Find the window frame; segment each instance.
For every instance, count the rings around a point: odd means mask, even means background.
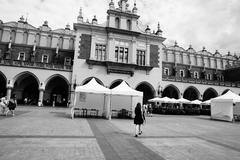
[[[136,64],[141,66],[145,66],[146,64],[146,50],[137,49],[136,60]]]
[[[26,56],[25,58],[25,52],[19,52],[18,56],[18,60],[21,61],[25,61]],[[23,58],[21,58],[22,56],[21,55],[23,54]]]
[[[69,65],[67,66],[71,65],[72,58],[70,57],[65,57],[64,60],[64,65]]]
[[[49,55],[45,54],[42,55],[41,63],[45,63],[49,63]],[[48,57],[47,58],[46,62],[44,60],[44,56]]]
[[[129,48],[124,46],[115,46],[115,62],[122,63],[127,63],[129,62],[128,57],[129,59]]]
[[[194,77],[195,79],[199,79],[199,72],[198,71],[194,71]]]
[[[164,67],[164,75],[169,76],[169,68],[168,67]]]
[[[185,71],[182,69],[180,69],[179,72],[179,77],[180,77],[184,78],[185,76]],[[181,73],[182,73],[182,74],[181,75]]]
[[[95,46],[95,60],[101,61],[105,61],[106,59],[106,55],[107,57],[106,52],[106,44],[96,43]]]

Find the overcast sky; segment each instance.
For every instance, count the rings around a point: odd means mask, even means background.
[[[179,45],[186,49],[187,49],[190,43],[196,51],[200,51],[204,45],[207,50],[213,53],[217,50],[219,50],[221,54],[225,54],[229,51],[232,53],[240,53],[240,0],[136,0],[139,16],[140,14],[140,23],[147,25],[153,30],[157,30],[157,23],[160,22],[161,28],[163,31],[163,36],[167,38],[165,42],[168,46],[174,44],[174,41],[177,41]],[[90,22],[94,15],[96,15],[99,23],[104,23],[107,15],[106,13],[110,0],[0,0],[0,18],[3,22],[14,21],[18,21],[22,14],[26,18],[28,14],[28,22],[37,28],[46,20],[48,21],[49,25],[52,29],[65,28],[65,26],[68,22],[72,27],[76,20],[80,7],[83,9],[84,20],[89,19]],[[134,0],[128,0],[129,6],[132,10]],[[116,8],[118,0],[113,0]]]

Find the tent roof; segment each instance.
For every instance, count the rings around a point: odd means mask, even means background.
[[[201,101],[197,99],[192,101],[191,100],[191,104],[197,104],[198,105],[202,104],[202,101]]]
[[[222,95],[215,98],[211,99],[211,103],[213,101],[226,101],[229,100],[227,101],[231,100],[234,102],[232,103],[240,102],[240,96],[239,96],[231,91],[229,90],[228,92]]]
[[[133,89],[127,85],[125,81],[122,81],[121,84],[120,84],[116,87],[112,89],[111,90],[112,94],[115,95],[126,95],[139,96],[143,96],[143,92],[138,91]]]
[[[90,81],[86,84],[81,86],[77,86],[75,90],[75,92],[81,92],[94,93],[101,94],[105,93],[106,94],[110,94],[111,92],[111,90],[103,86],[98,83],[97,82],[94,77],[93,79],[92,77],[91,81]]]
[[[182,103],[188,103],[192,102],[188,100],[182,97],[182,98],[176,100],[177,102]]]

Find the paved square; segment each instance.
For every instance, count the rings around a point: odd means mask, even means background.
[[[152,117],[147,117],[147,122],[143,127],[143,135],[137,138],[134,137],[134,129],[133,120],[125,119],[112,119],[111,121],[103,119],[90,119],[80,118],[70,119],[70,109],[62,108],[24,107],[18,106],[15,117],[9,116],[0,116],[0,160],[21,160],[28,159],[39,160],[44,159],[48,160],[57,159],[81,159],[100,160],[98,159],[109,160],[143,159],[150,160],[180,160],[184,159],[195,160],[223,160],[227,159],[232,160],[236,160],[240,159],[240,123],[232,123],[212,120],[207,116],[191,116],[155,115]]]

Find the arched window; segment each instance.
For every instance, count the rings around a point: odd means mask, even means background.
[[[73,50],[74,48],[74,39],[72,38],[70,38],[69,43],[69,49]]]
[[[3,30],[1,29],[0,29],[0,42],[2,39]]]
[[[116,28],[120,28],[120,20],[117,16],[115,19],[115,26]]]
[[[36,45],[39,46],[40,44],[40,35],[41,34],[37,33],[35,38],[36,42]]]
[[[16,31],[12,30],[11,33],[11,39],[12,43],[15,43],[16,35]]]
[[[23,35],[23,42],[21,43],[26,44],[27,44],[28,37],[28,33],[26,32],[24,32]]]
[[[132,29],[131,26],[132,28],[131,24],[131,20],[127,20],[127,30],[131,30]]]
[[[59,43],[59,48],[62,49],[63,47],[63,37],[60,37],[59,40],[58,45]]]
[[[47,40],[47,47],[51,47],[52,41],[52,36],[50,35],[48,35]]]

